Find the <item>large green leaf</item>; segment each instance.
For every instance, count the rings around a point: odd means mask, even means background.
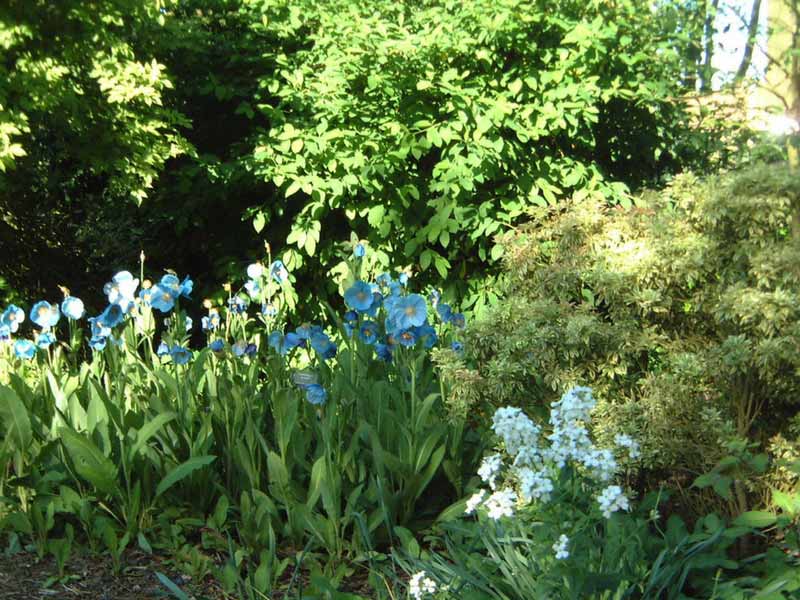
[[[73,463],[78,475],[92,485],[99,491],[110,494],[117,489],[117,470],[115,466],[90,439],[66,427],[62,427],[59,432],[63,444]]]
[[[157,434],[165,424],[175,419],[177,414],[170,412],[166,413],[162,413],[146,423],[138,430],[136,441],[130,451],[129,458],[132,460],[146,445],[150,438]]]
[[[207,455],[203,456],[194,457],[180,464],[170,471],[161,481],[158,485],[156,491],[156,497],[161,495],[172,486],[190,475],[195,471],[204,467],[212,463],[217,456]]]
[[[26,408],[13,389],[6,386],[0,386],[0,419],[3,423],[5,432],[5,439],[11,443],[17,450],[24,450],[28,448],[32,440],[32,435],[30,419]]]

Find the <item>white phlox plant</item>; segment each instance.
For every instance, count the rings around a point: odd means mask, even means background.
[[[420,571],[412,576],[409,581],[409,593],[414,600],[421,600],[428,594],[432,595],[436,592],[437,588],[436,582],[426,576],[426,571]]]
[[[595,405],[591,389],[586,387],[574,387],[552,404],[549,422],[552,431],[547,435],[517,407],[498,408],[493,417],[492,429],[501,440],[509,466],[505,467],[504,456],[498,452],[483,459],[477,474],[494,492],[486,498],[482,490],[467,500],[466,513],[472,515],[481,505],[491,519],[513,516],[517,504],[536,502],[545,503],[551,500],[559,471],[569,466],[598,483],[609,484],[619,469],[612,449],[595,447],[588,430],[591,412]],[[629,501],[618,485],[606,485],[596,498],[602,514],[608,519],[614,511],[629,509]],[[627,450],[629,458],[634,459],[639,455],[639,444],[628,435],[620,434],[615,437],[616,447]],[[554,549],[558,557],[567,558],[568,538],[564,534]],[[505,486],[498,490],[498,483],[502,474]]]

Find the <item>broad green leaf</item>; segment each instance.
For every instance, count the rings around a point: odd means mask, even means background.
[[[207,455],[203,456],[194,457],[182,463],[174,468],[161,480],[156,489],[156,497],[160,496],[172,486],[190,475],[195,471],[211,464],[217,456]]]
[[[26,408],[12,388],[0,385],[0,419],[3,423],[5,431],[5,438],[13,443],[13,447],[18,450],[24,451],[28,449],[32,440],[31,422]]]
[[[62,427],[59,431],[60,438],[73,463],[78,475],[103,493],[112,494],[117,488],[117,468],[91,440],[67,427]]]

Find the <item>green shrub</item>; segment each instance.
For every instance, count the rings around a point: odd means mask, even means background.
[[[641,440],[645,465],[680,476],[704,473],[723,455],[723,442],[748,437],[761,442],[779,430],[796,410],[800,381],[800,248],[797,215],[800,208],[800,177],[783,166],[765,166],[702,180],[690,174],[677,177],[663,192],[643,194],[633,209],[608,208],[602,198],[584,195],[562,206],[540,210],[531,224],[505,238],[508,285],[503,302],[470,331],[465,362],[474,364],[483,398],[495,405],[525,400],[533,411],[554,393],[574,384],[592,385],[599,399],[596,432],[601,440],[623,431]]]

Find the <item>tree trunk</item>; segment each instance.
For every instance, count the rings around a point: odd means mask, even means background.
[[[744,79],[752,61],[753,50],[755,45],[756,38],[758,31],[758,25],[762,0],[754,0],[748,26],[747,37],[744,54],[734,81],[738,84]]]
[[[707,8],[704,26],[704,59],[702,69],[700,74],[701,80],[701,91],[705,92],[710,91],[711,87],[712,71],[712,59],[714,51],[714,36],[715,30],[714,23],[719,3],[719,0],[712,0],[710,7]]]

